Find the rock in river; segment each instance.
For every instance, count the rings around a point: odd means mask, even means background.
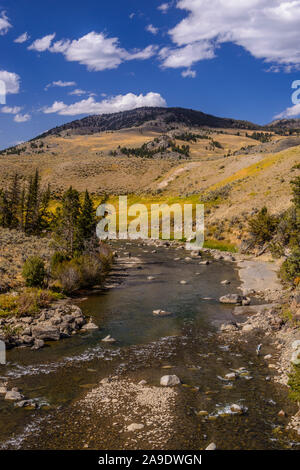
[[[248,409],[244,408],[237,404],[232,404],[230,408],[231,412],[235,414],[244,414],[247,410]]]
[[[85,331],[98,330],[99,328],[98,326],[91,321],[89,323],[85,324],[82,328],[83,331]]]
[[[220,297],[219,302],[225,304],[239,304],[246,305],[250,304],[250,300],[248,297],[242,296],[238,294],[227,294],[227,295]]]
[[[108,335],[100,341],[110,343],[113,343],[117,341],[109,335]]]
[[[212,451],[216,450],[217,448],[216,444],[214,443],[210,443],[206,448],[205,450]]]
[[[160,385],[163,386],[173,386],[177,385],[181,383],[180,379],[175,375],[164,375],[166,376],[162,376],[160,380]]]
[[[14,401],[21,400],[23,398],[24,398],[21,393],[17,391],[11,390],[12,391],[7,391],[7,393],[5,395],[5,400],[10,400]]]
[[[167,311],[161,310],[154,310],[153,313],[153,315],[158,316],[169,316],[173,313]]]

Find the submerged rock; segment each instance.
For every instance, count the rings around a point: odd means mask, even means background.
[[[172,313],[167,311],[161,310],[154,310],[153,313],[153,315],[158,316],[168,316],[172,315]]]
[[[232,404],[230,408],[230,409],[232,413],[240,414],[244,414],[247,410],[248,409],[244,408],[241,406],[237,404]]]
[[[22,401],[18,401],[15,405],[17,407],[23,408],[27,408],[30,407],[30,409],[36,409],[38,406],[39,405],[32,400],[20,400]]]
[[[110,343],[113,343],[117,341],[109,335],[108,335],[100,341]]]

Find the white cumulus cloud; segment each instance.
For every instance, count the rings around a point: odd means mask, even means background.
[[[22,107],[16,106],[13,107],[5,106],[4,107],[3,106],[1,110],[3,113],[10,114],[17,114],[21,111]]]
[[[6,12],[2,11],[0,17],[0,35],[3,35],[7,33],[8,31],[12,26],[9,21],[7,15],[6,17]]]
[[[17,37],[14,41],[16,43],[23,43],[27,41],[30,37],[27,32],[24,32],[24,33]]]
[[[162,49],[159,53],[159,55],[162,60],[162,66],[172,68],[188,67],[201,60],[207,59],[211,59],[215,57],[214,47],[207,41],[203,41],[201,42],[197,42],[183,47],[177,48],[172,48],[166,47]]]
[[[28,114],[16,114],[14,117],[14,121],[18,123],[26,122],[30,120],[31,118],[32,117]]]
[[[43,52],[49,49],[50,46],[55,36],[55,33],[44,36],[45,37],[41,38],[36,40],[27,48],[30,50],[34,50],[39,52]]]
[[[176,7],[187,12],[187,16],[174,27],[169,32],[173,42],[179,49],[182,56],[189,56],[190,51],[187,46],[199,46],[203,43],[209,43],[213,52],[222,43],[230,42],[242,47],[255,57],[271,63],[280,64],[287,70],[285,66],[296,66],[300,64],[300,0],[178,0]],[[172,67],[172,60],[165,60],[164,65]],[[186,62],[191,62],[191,58],[187,58]]]
[[[49,35],[41,39],[35,41],[29,48],[34,50],[43,51],[47,50],[53,53],[62,53],[67,61],[74,61],[86,66],[91,71],[100,71],[117,68],[122,62],[137,59],[143,60],[151,57],[157,52],[157,46],[150,45],[143,49],[135,49],[132,51],[128,51],[120,46],[117,37],[111,38],[102,33],[101,34],[93,31],[76,40],[60,40],[52,43],[55,34]]]
[[[101,114],[119,112],[133,109],[146,106],[146,107],[157,106],[162,107],[166,106],[166,101],[159,93],[150,92],[146,94],[136,95],[132,93],[128,93],[125,95],[118,95],[98,102],[92,97],[87,98],[75,103],[68,105],[60,101],[55,101],[52,106],[44,108],[43,112],[46,114],[55,113],[62,115],[68,115],[70,116],[84,114]]]
[[[6,71],[4,70],[0,70],[0,80],[1,80],[5,83],[6,91],[7,94],[15,94],[19,92],[20,86],[20,78],[18,74],[11,72]]]
[[[288,118],[292,119],[298,117],[296,116],[300,116],[300,103],[298,104],[293,105],[295,106],[289,107],[286,110],[279,114],[275,116],[275,119],[281,119]]]

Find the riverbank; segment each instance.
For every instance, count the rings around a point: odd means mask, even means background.
[[[34,350],[42,349],[45,345],[45,341],[57,341],[64,338],[68,338],[80,331],[82,329],[91,329],[93,324],[87,322],[86,318],[78,306],[73,304],[71,299],[64,299],[51,303],[43,308],[41,308],[37,314],[33,315],[16,316],[12,315],[0,318],[0,338],[5,342],[7,350],[16,347],[30,347]]]
[[[268,261],[263,261],[255,259],[241,259],[236,262],[242,284],[241,288],[244,293],[250,293],[259,298],[262,304],[249,307],[235,307],[232,313],[236,316],[237,322],[221,326],[220,335],[230,341],[237,341],[245,343],[252,341],[257,344],[257,354],[263,357],[270,370],[270,380],[289,388],[289,377],[293,370],[293,362],[300,351],[300,330],[296,320],[300,317],[300,294],[295,290],[285,290],[279,281],[277,274],[280,264]],[[300,436],[300,408],[294,416],[290,416],[287,428],[293,430]],[[272,354],[268,353],[271,347]],[[282,416],[286,412],[282,410]]]

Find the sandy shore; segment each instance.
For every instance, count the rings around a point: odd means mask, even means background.
[[[278,278],[278,264],[265,261],[253,260],[241,260],[236,263],[239,269],[239,274],[242,284],[242,289],[246,291],[251,290],[257,291],[266,290],[281,290],[281,284]]]

